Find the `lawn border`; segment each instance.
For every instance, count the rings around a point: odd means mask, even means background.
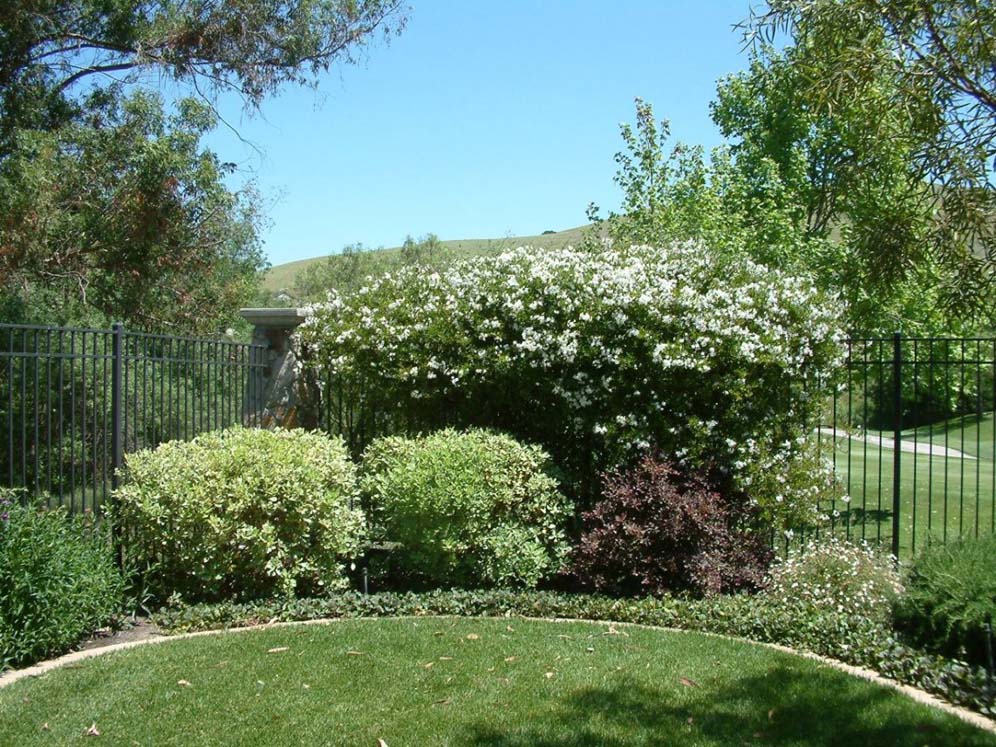
[[[896,690],[921,704],[939,709],[971,725],[996,734],[996,721],[970,710],[949,703],[927,692],[882,676],[873,670],[848,664],[835,659],[773,643],[760,642],[745,638],[715,633],[625,622],[576,618],[549,618],[514,615],[505,619],[519,619],[553,623],[583,623],[605,627],[629,627],[663,632],[689,634],[711,637],[762,647],[812,660],[858,678]],[[349,618],[322,618],[311,620],[276,622],[171,635],[154,634],[148,638],[76,651],[27,667],[0,674],[0,690],[23,679],[42,676],[67,665],[104,655],[142,646],[207,636],[255,631],[294,626],[330,625],[347,620],[371,621],[388,619],[401,620],[451,619],[466,620],[489,620],[497,618],[488,616],[436,615],[404,615],[400,616],[369,616]]]

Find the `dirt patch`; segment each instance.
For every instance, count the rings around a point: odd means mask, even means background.
[[[145,618],[140,618],[118,630],[105,629],[99,630],[89,639],[79,646],[79,650],[93,650],[124,643],[143,642],[151,639],[164,637],[160,630]]]

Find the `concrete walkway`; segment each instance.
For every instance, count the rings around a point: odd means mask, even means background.
[[[902,439],[899,443],[900,450],[905,452],[925,454],[932,456],[946,457],[969,460],[976,460],[975,456],[950,448],[924,441],[914,442]],[[849,433],[842,429],[835,429],[827,427],[818,428],[820,434],[833,438],[841,438],[846,437],[859,442],[866,442],[884,448],[895,450],[895,443],[894,439],[878,436]]]

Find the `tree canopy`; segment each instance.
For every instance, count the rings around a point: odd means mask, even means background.
[[[312,84],[335,63],[353,63],[378,31],[388,35],[401,30],[406,19],[400,0],[253,0],[138,3],[134,0],[0,0],[0,296],[4,317],[46,321],[116,317],[146,326],[182,325],[186,330],[212,329],[230,320],[234,311],[252,296],[263,261],[257,232],[259,213],[251,184],[230,188],[233,165],[224,163],[199,141],[219,121],[214,105],[220,92],[236,92],[251,111],[283,84]],[[168,103],[158,92],[165,80],[175,82],[181,95]]]
[[[861,129],[868,146],[899,143],[911,177],[931,186],[914,209],[930,214],[923,240],[898,243],[887,238],[906,223],[880,224],[882,229],[864,248],[865,256],[884,280],[894,279],[921,260],[917,253],[929,248],[945,271],[943,301],[956,312],[979,316],[992,315],[991,296],[996,284],[996,103],[996,9],[990,0],[770,0],[767,8],[752,15],[743,28],[762,61],[775,59],[766,43],[782,32],[792,39],[785,53],[799,81],[793,89],[798,105],[815,116],[845,121],[856,106],[869,109]],[[864,150],[847,152],[853,163],[866,174],[870,167],[859,159]],[[864,198],[860,204],[866,208],[874,203]]]

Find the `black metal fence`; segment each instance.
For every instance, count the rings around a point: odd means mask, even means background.
[[[192,438],[197,433],[238,423],[257,425],[259,396],[266,364],[263,346],[220,340],[131,332],[116,324],[111,330],[0,324],[0,486],[19,488],[53,506],[62,505],[73,511],[99,511],[113,486],[115,472],[125,453],[155,446],[166,440]]]
[[[993,435],[994,405],[996,398],[996,338],[919,338],[896,336],[847,341],[846,382],[827,396],[826,411],[817,435],[823,450],[832,460],[845,497],[830,505],[831,531],[848,538],[884,544],[898,557],[909,557],[927,543],[996,532],[996,442]]]

